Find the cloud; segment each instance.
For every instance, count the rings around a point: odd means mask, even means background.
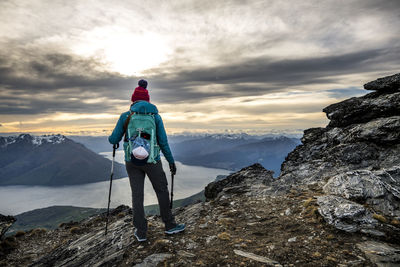
[[[336,1],[325,1],[309,0],[301,4],[284,1],[225,1],[221,3],[209,0],[203,1],[190,1],[174,0],[162,5],[157,1],[103,1],[95,6],[91,2],[72,0],[67,2],[15,0],[0,2],[0,115],[9,117],[26,114],[79,113],[86,114],[115,113],[129,106],[131,94],[139,78],[146,78],[149,82],[149,91],[153,102],[176,112],[171,118],[186,110],[196,113],[222,108],[220,103],[227,99],[234,99],[239,106],[224,106],[227,112],[252,116],[260,112],[267,114],[289,111],[295,114],[310,114],[331,101],[365,93],[359,89],[364,82],[399,71],[400,63],[400,22],[398,18],[400,6],[398,1],[353,0],[338,5]],[[325,96],[324,100],[311,104],[304,98],[304,103],[273,105],[267,101],[260,107],[251,106],[254,101],[268,95],[284,94],[288,98],[296,98],[298,92],[319,92]],[[159,54],[160,62],[133,76],[122,75],[116,66],[122,66],[129,71],[129,63],[141,65],[135,58],[136,49],[144,54],[142,61]],[[162,51],[143,50],[151,45],[138,46],[138,42],[160,43]],[[124,62],[112,62],[113,58]]]
[[[338,82],[337,76],[365,72],[379,71],[387,65],[395,64],[400,61],[398,49],[375,49],[352,53],[300,59],[275,60],[267,58],[244,59],[238,63],[209,68],[170,68],[167,62],[165,67],[151,70],[155,74],[149,75],[149,88],[152,98],[166,103],[196,102],[211,99],[250,96],[256,97],[264,94],[293,91],[297,87],[315,84],[334,84]],[[13,61],[3,54],[0,60],[0,84],[2,88],[0,106],[0,114],[22,114],[27,113],[34,114],[54,112],[85,112],[92,113],[108,111],[115,111],[115,100],[121,103],[128,100],[138,78],[124,76],[118,73],[108,71],[103,64],[93,59],[63,54],[49,54],[29,56],[23,54]],[[101,98],[105,99],[96,103],[88,103],[87,100],[95,100]]]

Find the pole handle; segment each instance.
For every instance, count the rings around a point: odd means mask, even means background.
[[[174,176],[171,172],[171,195],[170,206],[171,211],[173,207],[173,194],[174,180]]]
[[[115,157],[116,149],[120,148],[119,147],[119,143],[115,144],[113,146],[113,157]]]

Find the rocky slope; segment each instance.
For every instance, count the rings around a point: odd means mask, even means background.
[[[175,210],[177,220],[188,224],[185,234],[165,237],[160,219],[155,216],[149,218],[149,228],[148,241],[140,245],[133,237],[131,209],[122,206],[113,211],[108,235],[104,235],[104,215],[92,217],[80,223],[63,224],[56,230],[47,232],[39,230],[19,234],[2,241],[3,265],[20,266],[133,266],[252,266],[398,266],[400,262],[399,231],[400,180],[399,143],[400,112],[399,89],[400,74],[370,82],[364,88],[377,91],[362,97],[354,98],[330,106],[324,109],[331,121],[327,127],[306,130],[301,145],[288,155],[282,167],[282,175],[277,179],[273,179],[271,172],[256,164],[208,185],[204,191],[208,201]]]

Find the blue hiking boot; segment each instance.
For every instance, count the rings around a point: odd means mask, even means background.
[[[136,229],[134,232],[134,235],[139,242],[145,242],[147,240],[146,236],[142,236],[138,235],[138,233]]]
[[[165,231],[165,233],[171,235],[171,234],[175,234],[181,232],[185,230],[185,224],[179,224],[175,226],[175,227]]]

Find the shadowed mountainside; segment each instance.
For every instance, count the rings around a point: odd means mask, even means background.
[[[16,137],[0,137],[0,185],[32,185],[55,186],[82,184],[110,180],[111,161],[97,154],[83,146],[61,135],[43,136],[32,136],[28,134],[22,134]],[[122,164],[115,163],[114,174],[115,178],[127,177],[125,168]]]

